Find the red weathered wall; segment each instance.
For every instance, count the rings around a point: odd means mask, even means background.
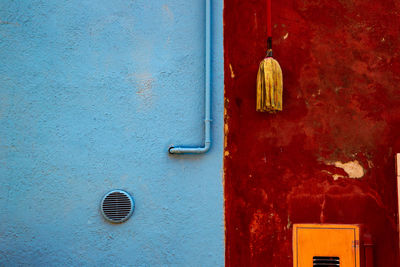
[[[400,150],[400,2],[393,0],[289,0],[273,1],[273,11],[274,55],[281,65],[284,78],[284,111],[275,115],[255,112],[255,93],[258,64],[264,56],[266,45],[266,0],[225,0],[224,18],[225,84],[225,159],[226,266],[292,266],[292,224],[297,223],[338,223],[361,224],[371,233],[375,243],[375,266],[398,266],[397,199],[394,154]],[[356,169],[346,171],[339,164],[348,162]],[[361,169],[361,178],[349,178],[359,175]]]

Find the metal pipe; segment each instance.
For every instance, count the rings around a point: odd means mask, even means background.
[[[396,164],[397,182],[397,191],[398,209],[398,219],[397,224],[398,222],[399,241],[399,250],[400,248],[400,153],[396,153]]]
[[[205,142],[203,147],[190,147],[172,146],[168,149],[170,154],[199,154],[207,152],[210,148],[211,144],[211,76],[211,59],[210,61],[211,53],[211,0],[206,0],[206,23],[205,58],[205,109],[204,130]]]

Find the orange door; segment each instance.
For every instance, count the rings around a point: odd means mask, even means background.
[[[351,267],[360,267],[359,244],[359,226],[355,225],[341,225],[319,224],[295,224],[293,228],[293,245],[294,267],[330,266]]]

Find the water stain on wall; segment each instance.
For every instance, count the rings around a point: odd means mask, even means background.
[[[153,77],[148,73],[141,73],[135,75],[136,81],[136,93],[140,100],[141,100],[141,104],[140,105],[144,108],[149,108],[152,106],[153,102],[153,95],[152,88],[154,81]]]
[[[265,1],[226,0],[224,12],[225,90],[225,159],[226,266],[292,266],[291,236],[293,223],[339,223],[362,224],[376,241],[374,254],[377,266],[397,265],[398,259],[397,216],[397,202],[394,163],[394,153],[400,150],[400,96],[398,85],[400,77],[400,41],[397,37],[400,26],[400,6],[391,0],[372,3],[364,1],[309,1],[295,0],[273,1],[273,16],[274,55],[282,67],[284,81],[283,112],[273,115],[257,113],[255,109],[256,76],[259,62],[265,56],[266,44],[266,22]]]

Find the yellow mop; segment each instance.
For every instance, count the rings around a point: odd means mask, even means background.
[[[267,13],[268,17],[267,30],[268,37],[267,42],[267,53],[265,58],[260,62],[257,78],[257,101],[256,110],[260,112],[265,112],[274,113],[282,110],[282,96],[283,86],[282,75],[282,71],[279,64],[272,56],[272,36],[271,13],[271,0],[267,0]]]

